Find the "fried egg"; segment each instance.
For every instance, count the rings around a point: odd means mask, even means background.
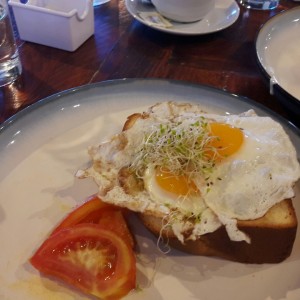
[[[176,235],[183,243],[185,239],[196,239],[203,234],[217,230],[220,226],[224,225],[231,240],[250,242],[250,238],[237,228],[237,220],[253,220],[263,216],[272,206],[281,201],[294,196],[293,186],[300,176],[300,168],[295,149],[281,125],[268,117],[258,117],[252,110],[239,115],[220,115],[204,113],[200,106],[185,103],[163,102],[150,108],[148,112],[136,115],[133,123],[131,116],[125,124],[125,129],[107,142],[90,148],[89,153],[92,160],[91,168],[77,171],[77,177],[81,178],[92,177],[99,186],[99,195],[103,201],[128,208],[134,211],[157,216],[166,219]]]

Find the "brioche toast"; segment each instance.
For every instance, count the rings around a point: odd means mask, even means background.
[[[239,229],[247,234],[251,240],[251,244],[244,241],[237,242],[230,240],[224,226],[221,227],[215,231],[204,235],[195,240],[187,240],[183,243],[179,240],[170,227],[166,226],[164,219],[156,215],[144,213],[139,213],[139,217],[148,230],[153,233],[156,237],[162,237],[170,246],[187,253],[205,256],[213,256],[244,263],[254,263],[258,264],[265,263],[278,263],[290,256],[296,235],[298,222],[291,199],[285,199],[271,208],[264,216],[254,220],[238,220],[237,223]],[[132,127],[139,118],[147,118],[147,114],[136,113],[128,117],[123,127],[123,131],[127,130]],[[135,189],[137,185],[134,180],[128,180],[122,176],[122,181],[130,194],[130,189]]]
[[[251,243],[247,243],[243,241],[238,242],[230,240],[224,226],[218,229],[214,232],[203,235],[196,240],[188,240],[182,244],[170,229],[166,229],[162,230],[164,223],[162,219],[154,216],[143,214],[139,214],[139,216],[145,226],[157,237],[161,236],[170,246],[187,253],[204,256],[211,256],[218,257],[237,262],[261,264],[262,263],[278,263],[290,256],[293,246],[297,229],[297,218],[291,200],[287,199],[277,204],[268,211],[266,215],[258,219],[249,221],[238,221],[238,228],[249,235],[251,239]]]

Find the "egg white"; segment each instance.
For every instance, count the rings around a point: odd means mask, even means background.
[[[199,105],[182,105],[168,102],[160,104],[150,108],[148,118],[138,119],[132,127],[114,138],[108,143],[94,147],[90,152],[93,162],[92,167],[78,173],[78,177],[93,177],[99,186],[99,195],[105,201],[131,209],[138,212],[147,213],[162,217],[170,215],[176,212],[176,217],[171,224],[179,239],[183,240],[182,232],[191,225],[186,219],[186,215],[202,216],[192,225],[194,229],[189,238],[195,239],[200,235],[214,231],[222,225],[226,227],[230,239],[237,241],[244,240],[250,242],[249,238],[236,227],[237,220],[251,220],[261,217],[275,204],[294,195],[293,186],[300,176],[300,168],[295,149],[280,124],[267,117],[259,117],[252,111],[239,115],[229,115],[223,116],[203,113]],[[209,176],[209,189],[202,179],[196,182],[197,186],[201,193],[201,197],[181,199],[164,190],[156,183],[154,167],[150,165],[146,168],[145,174],[141,175],[145,188],[137,193],[129,194],[118,184],[118,172],[121,167],[130,165],[140,144],[143,143],[144,133],[153,130],[153,126],[159,122],[180,121],[187,126],[196,120],[203,117],[210,121],[229,124],[239,128],[243,131],[245,139],[239,151],[218,163]]]

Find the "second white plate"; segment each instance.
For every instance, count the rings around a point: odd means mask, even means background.
[[[296,7],[285,11],[273,17],[264,24],[258,35],[256,43],[256,49],[258,60],[266,76],[269,80],[270,92],[276,94],[275,90],[279,88],[279,93],[283,95],[282,103],[293,111],[299,112],[300,106],[300,22],[300,7]]]
[[[237,20],[240,13],[240,9],[238,5],[235,1],[231,0],[216,0],[216,4],[215,9],[208,14],[205,18],[197,22],[190,23],[186,23],[172,22],[171,20],[172,27],[166,28],[148,22],[140,16],[141,13],[155,12],[156,10],[154,6],[146,3],[141,0],[125,0],[126,7],[128,11],[135,19],[148,26],[154,29],[165,32],[173,34],[184,35],[200,35],[207,34],[215,32],[220,31],[232,25]]]

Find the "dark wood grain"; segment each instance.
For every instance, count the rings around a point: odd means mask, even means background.
[[[236,94],[247,97],[259,102],[288,119],[292,117],[279,103],[275,97],[270,95],[268,88],[257,62],[255,48],[255,41],[260,27],[272,16],[297,5],[296,3],[289,0],[281,0],[278,8],[273,11],[264,11],[248,10],[242,7],[240,15],[236,23],[230,27],[220,32],[207,35],[190,37],[172,35],[154,30],[134,20],[127,11],[123,0],[112,0],[107,3],[95,8],[95,34],[78,49],[74,52],[69,52],[33,43],[18,41],[23,70],[22,75],[18,81],[8,86],[0,88],[0,123],[25,107],[39,100],[58,92],[74,87],[105,80],[124,78],[165,78],[185,81],[215,87]]]

